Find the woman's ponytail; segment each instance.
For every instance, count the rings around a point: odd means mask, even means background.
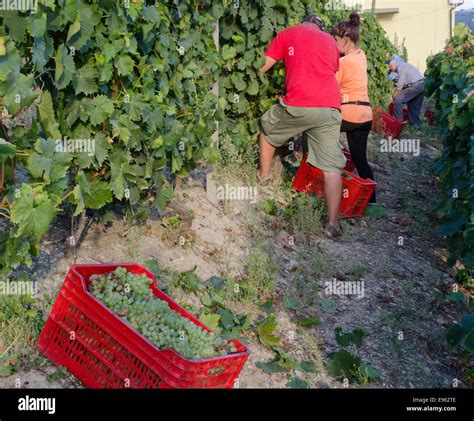
[[[331,35],[335,36],[344,37],[349,37],[356,45],[359,40],[359,28],[361,21],[360,15],[356,12],[352,12],[349,17],[349,20],[341,22],[334,27],[331,31]]]
[[[361,20],[359,14],[355,12],[352,12],[350,15],[348,23],[353,26],[359,27],[360,25]]]

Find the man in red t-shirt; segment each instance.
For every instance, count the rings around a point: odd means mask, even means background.
[[[335,75],[339,67],[339,51],[333,37],[323,31],[324,25],[322,19],[316,16],[307,16],[302,24],[285,29],[276,36],[265,53],[266,63],[259,71],[266,72],[278,61],[284,61],[286,76],[286,95],[280,99],[280,103],[272,106],[261,118],[260,151],[260,168],[258,174],[260,180],[269,179],[271,165],[276,147],[282,146],[297,134],[305,132],[308,139],[308,153],[307,162],[323,171],[325,180],[325,196],[328,209],[329,222],[326,228],[327,236],[336,237],[341,235],[338,219],[339,209],[342,193],[341,169],[345,166],[346,161],[339,143],[340,127],[342,120],[340,112],[341,105],[339,88]]]

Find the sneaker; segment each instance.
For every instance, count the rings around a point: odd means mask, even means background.
[[[334,239],[342,237],[342,230],[340,226],[336,226],[332,224],[327,223],[325,226],[324,231],[325,235],[329,238],[333,238]]]
[[[257,178],[261,187],[269,187],[271,184],[272,179],[271,177],[267,177],[263,178],[260,174],[260,171],[258,169],[256,174],[257,176]]]

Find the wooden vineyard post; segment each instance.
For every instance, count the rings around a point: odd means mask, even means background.
[[[213,31],[213,39],[216,46],[217,51],[219,51],[219,20],[217,20],[216,24]],[[213,142],[218,148],[219,144],[219,123],[220,122],[216,121],[216,129],[211,138]],[[212,91],[213,93],[216,97],[216,101],[218,100],[219,94],[219,82],[218,80],[213,84]]]

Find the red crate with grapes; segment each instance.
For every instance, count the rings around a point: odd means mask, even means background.
[[[232,388],[249,354],[247,347],[236,339],[226,340],[221,339],[218,344],[230,353],[204,358],[185,357],[174,349],[162,349],[132,326],[133,320],[124,320],[128,314],[118,315],[91,294],[90,289],[98,285],[97,276],[103,276],[121,268],[136,276],[145,275],[149,280],[149,287],[154,297],[160,300],[159,308],[166,308],[185,319],[188,324],[174,317],[175,324],[186,326],[188,345],[191,350],[191,336],[195,335],[204,347],[218,340],[211,330],[175,302],[157,287],[154,275],[144,267],[131,263],[119,264],[79,265],[71,266],[39,339],[38,348],[44,355],[57,364],[65,367],[87,387],[94,388]],[[176,331],[171,328],[154,337],[158,340],[170,332],[176,335]],[[152,324],[148,323],[145,333],[149,338],[153,333]],[[110,298],[110,307],[116,303]],[[161,324],[156,319],[156,329]],[[195,328],[189,327],[189,321]],[[102,296],[95,291],[97,296]]]

